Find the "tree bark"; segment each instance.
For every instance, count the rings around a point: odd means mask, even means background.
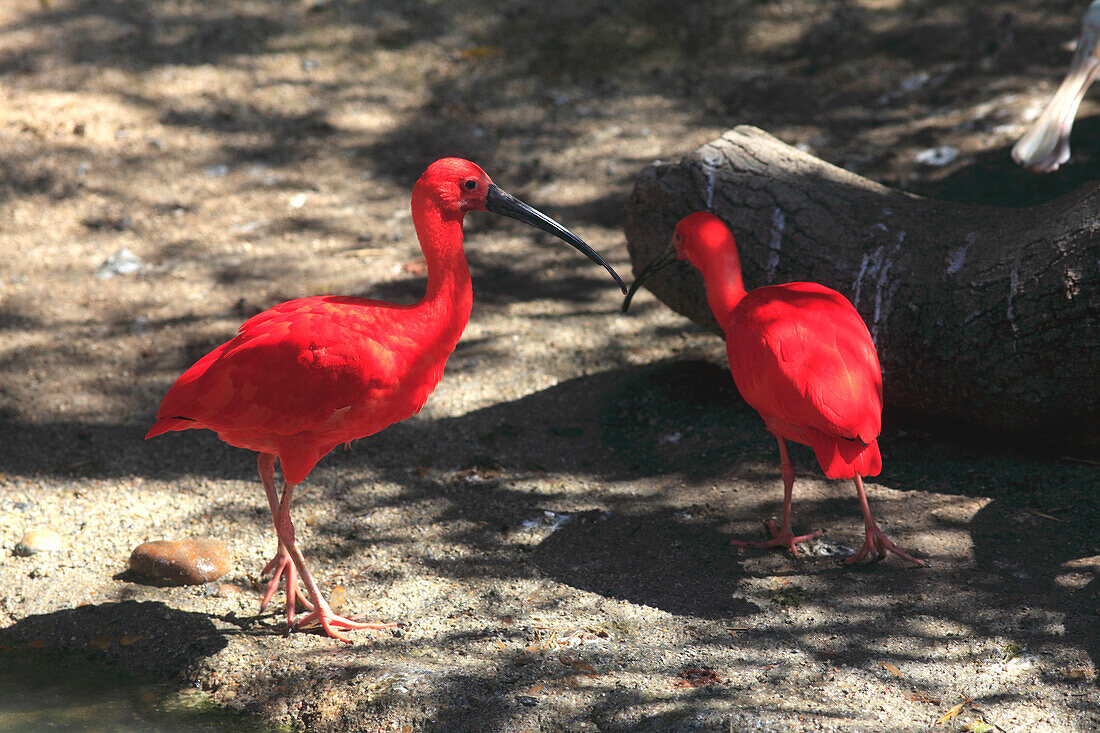
[[[786,145],[758,129],[742,125],[687,156],[678,164],[654,164],[639,173],[628,210],[625,232],[635,273],[667,249],[676,221],[695,210],[710,210],[728,222],[738,242],[747,288],[790,281],[814,281],[837,289],[854,303],[874,337],[883,366],[886,409],[948,420],[1093,456],[1100,451],[1100,185],[1089,185],[1057,200],[1029,208],[1007,209],[930,200],[884,187]],[[645,284],[658,299],[705,328],[722,333],[707,305],[701,276],[686,262],[655,273]]]

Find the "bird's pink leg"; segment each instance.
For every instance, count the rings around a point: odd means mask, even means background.
[[[281,548],[284,548],[296,567],[312,601],[311,612],[304,617],[293,622],[292,626],[299,628],[316,625],[320,625],[329,637],[351,644],[351,640],[339,634],[337,629],[353,630],[358,629],[381,630],[394,627],[396,623],[363,623],[335,614],[321,593],[306,565],[304,557],[296,545],[294,529],[289,510],[293,487],[287,483],[284,487],[283,495],[278,507],[278,515],[276,526]]]
[[[854,478],[865,525],[865,543],[859,552],[845,561],[846,565],[858,562],[870,556],[874,560],[884,559],[891,550],[902,558],[919,566],[926,567],[927,563],[904,552],[888,539],[877,525],[872,516],[861,477],[857,474]]]
[[[280,539],[275,557],[267,563],[261,572],[261,577],[269,573],[274,573],[265,588],[265,593],[260,605],[260,611],[266,609],[279,587],[281,579],[285,572],[286,582],[286,612],[288,628],[293,626],[297,604],[300,604],[308,610],[313,610],[313,605],[301,592],[298,586],[295,566],[286,548]],[[279,520],[280,502],[274,483],[274,470],[276,459],[275,454],[259,453],[258,458],[258,469],[267,497],[277,535],[279,531]]]
[[[770,519],[763,521],[772,536],[770,540],[755,542],[737,540],[731,541],[732,545],[755,548],[763,548],[777,546],[789,547],[791,554],[797,556],[796,544],[814,539],[822,535],[824,531],[818,530],[806,535],[795,536],[791,528],[791,511],[794,477],[794,471],[784,438],[777,436],[781,460],[781,471],[784,484],[784,507],[782,525],[778,530]]]

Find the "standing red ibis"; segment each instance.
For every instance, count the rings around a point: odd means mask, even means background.
[[[1039,173],[1053,172],[1070,158],[1069,136],[1080,103],[1100,67],[1100,0],[1094,0],[1084,14],[1081,33],[1067,74],[1044,110],[1025,134],[1017,141],[1012,150],[1012,156],[1018,164]]]
[[[816,283],[800,282],[761,287],[747,293],[743,285],[739,255],[733,236],[723,221],[708,212],[697,212],[682,219],[675,228],[672,249],[640,272],[623,303],[625,312],[631,297],[647,276],[678,259],[686,259],[702,272],[709,305],[725,333],[728,358],[736,386],[746,401],[757,410],[778,442],[785,493],[782,525],[778,530],[770,520],[765,523],[773,538],[762,542],[733,542],[750,547],[786,546],[797,556],[796,544],[820,536],[821,530],[797,537],[791,530],[791,501],[795,473],[786,448],[788,439],[812,447],[827,478],[854,478],[864,520],[866,540],[861,550],[846,561],[852,563],[868,557],[883,558],[890,551],[919,566],[927,564],[901,550],[883,534],[872,517],[861,477],[878,475],[882,462],[877,442],[882,406],[881,372],[874,344],[864,322],[850,302],[839,293]]]
[[[499,189],[478,165],[462,159],[445,158],[432,163],[413,187],[412,217],[426,261],[428,282],[425,297],[413,305],[400,305],[357,297],[325,296],[289,300],[255,316],[241,326],[236,337],[210,352],[182,374],[166,395],[146,439],[171,431],[203,428],[215,431],[224,443],[258,452],[258,470],[269,502],[278,541],[277,553],[262,573],[273,572],[260,607],[266,608],[285,575],[288,629],[320,624],[327,635],[348,642],[337,629],[384,629],[394,624],[363,623],[334,614],[317,586],[296,543],[290,513],[292,490],[333,447],[370,435],[419,412],[442,377],[444,368],[468,321],[473,303],[470,275],[463,248],[462,222],[467,211],[485,210],[520,220],[561,238],[609,271],[625,293],[626,289],[616,272],[581,239],[548,217]],[[273,480],[276,462],[280,463],[285,485],[280,500]],[[300,592],[295,573],[301,576],[309,598]],[[311,612],[296,619],[297,603]]]

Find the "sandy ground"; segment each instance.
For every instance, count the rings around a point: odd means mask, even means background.
[[[306,632],[284,637],[279,607],[257,617],[259,571],[276,547],[252,455],[200,433],[141,441],[162,394],[180,372],[258,310],[300,294],[343,293],[413,302],[424,286],[407,200],[412,183],[431,159],[450,153],[478,160],[500,185],[565,222],[629,276],[620,222],[634,174],[651,160],[676,158],[739,123],[755,124],[826,159],[891,185],[957,199],[1026,206],[1095,178],[1097,104],[1085,101],[1072,165],[1043,179],[1013,169],[1006,152],[1061,79],[1084,2],[777,2],[366,2],[11,0],[0,7],[0,484],[0,614],[8,667],[47,649],[106,661],[125,670],[188,680],[219,702],[286,726],[320,730],[590,731],[925,730],[954,710],[938,730],[1085,731],[1099,729],[1100,469],[1092,456],[1041,455],[979,435],[887,421],[883,473],[869,484],[873,506],[887,533],[933,565],[920,571],[894,561],[848,569],[838,559],[863,539],[852,486],[824,480],[808,451],[796,450],[796,528],[826,530],[810,557],[731,548],[728,539],[761,535],[759,520],[781,510],[776,445],[731,386],[721,344],[642,293],[628,317],[607,275],[547,236],[486,214],[470,214],[465,225],[476,298],[473,317],[439,389],[419,416],[325,459],[301,487],[294,506],[299,540],[326,589],[346,612],[404,624],[393,632],[358,632],[351,647]],[[216,536],[234,551],[233,594],[142,585],[123,573],[130,549],[144,540]],[[67,539],[64,552],[22,559],[10,551],[28,527],[51,527]],[[946,144],[959,153],[946,167],[919,164],[917,153]]]

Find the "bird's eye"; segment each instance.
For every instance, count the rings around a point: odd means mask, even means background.
[[[477,179],[467,179],[463,184],[466,189],[471,191],[477,189],[479,185]]]

